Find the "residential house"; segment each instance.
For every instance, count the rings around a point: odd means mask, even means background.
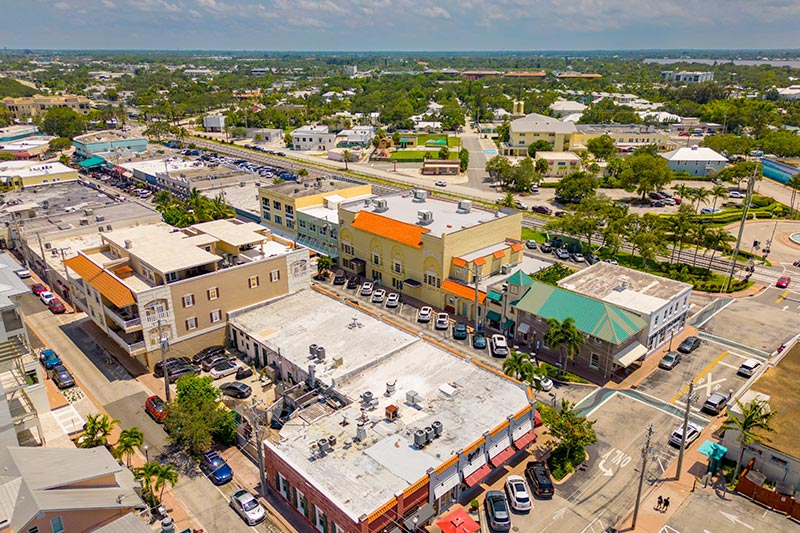
[[[336,134],[329,132],[328,126],[322,125],[310,125],[298,128],[291,132],[292,144],[291,149],[301,151],[324,151],[336,147]]]
[[[694,145],[690,147],[681,147],[660,155],[668,161],[669,169],[675,172],[680,171],[688,172],[691,176],[703,176],[715,174],[726,167],[729,159],[710,148]]]

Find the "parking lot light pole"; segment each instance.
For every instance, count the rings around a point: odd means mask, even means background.
[[[648,427],[646,438],[646,442],[641,452],[642,458],[642,463],[638,488],[632,521],[631,530],[635,530],[637,521],[645,473],[647,466],[647,459],[650,452],[650,442],[653,432],[653,427],[652,424]]]
[[[694,400],[694,383],[690,381],[689,389],[686,401],[685,411],[684,415],[682,436],[678,459],[675,479],[680,481],[683,459],[685,450],[690,409],[691,404]]]

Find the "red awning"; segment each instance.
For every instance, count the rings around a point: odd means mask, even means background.
[[[525,448],[536,440],[537,436],[534,431],[529,431],[522,436],[518,439],[513,442],[514,446],[517,450],[521,450]]]
[[[515,450],[510,446],[505,449],[492,458],[490,460],[491,465],[495,467],[499,467],[503,464],[515,454]]]
[[[441,529],[443,533],[475,533],[480,531],[480,525],[469,516],[463,508],[460,507],[456,510],[435,523]]]
[[[465,483],[467,487],[471,488],[475,486],[481,482],[492,470],[491,466],[485,464],[476,471],[470,475],[465,479]]]

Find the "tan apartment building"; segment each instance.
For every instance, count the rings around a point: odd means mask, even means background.
[[[30,97],[5,97],[2,101],[8,110],[18,119],[26,118],[45,114],[50,108],[57,107],[67,107],[81,114],[87,115],[91,110],[91,102],[86,96],[73,95],[57,96],[35,95]]]
[[[316,251],[334,257],[338,257],[339,241],[338,231],[339,225],[338,208],[341,203],[360,199],[372,198],[372,186],[330,178],[317,178],[285,183],[259,188],[259,194],[262,223],[274,231]]]
[[[428,197],[427,190],[413,190],[380,197],[369,201],[359,201],[340,205],[340,263],[345,269],[436,307],[470,318],[474,317],[476,292],[474,284],[476,274],[479,279],[506,272],[522,261],[521,227],[522,213],[510,209],[490,210],[475,208],[468,199],[459,202]],[[478,290],[479,305],[485,299],[485,292]]]
[[[570,151],[572,144],[572,137],[577,131],[575,123],[562,121],[556,118],[535,113],[531,113],[515,120],[511,121],[509,142],[500,144],[501,155],[523,157],[527,155],[528,146],[542,140],[550,143],[553,152]]]
[[[309,251],[277,236],[259,224],[230,219],[201,223],[181,230],[162,223],[137,226],[105,233],[100,246],[79,251],[77,256],[66,260],[65,265],[77,275],[70,279],[73,301],[78,309],[87,313],[95,324],[133,358],[151,369],[160,356],[160,338],[167,337],[172,355],[190,355],[209,345],[224,343],[227,314],[296,291],[309,285]]]
[[[585,149],[589,140],[605,135],[609,136],[620,151],[631,151],[637,148],[651,145],[656,146],[657,150],[663,151],[672,149],[676,144],[670,140],[669,131],[659,129],[651,125],[631,124],[576,124],[577,133],[572,136],[572,144],[574,149]]]

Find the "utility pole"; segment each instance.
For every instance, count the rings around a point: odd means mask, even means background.
[[[643,485],[647,463],[647,459],[650,452],[650,442],[653,432],[652,423],[648,428],[646,438],[646,442],[641,452],[642,459],[642,463],[639,482],[632,523],[631,530],[635,530],[637,521]]]
[[[161,359],[163,371],[165,390],[165,399],[168,404],[171,400],[171,394],[169,380],[169,370],[167,365],[166,356],[167,350],[169,346],[169,340],[167,336],[162,334],[161,324],[161,320],[158,320],[157,325],[160,345],[161,353]]]
[[[253,428],[256,439],[257,453],[260,484],[260,492],[263,498],[267,498],[267,487],[263,451],[263,432],[264,428],[261,423],[261,416],[257,413],[256,408],[261,404],[261,400],[254,400],[253,404],[244,408],[250,413],[250,422]],[[265,410],[264,415],[268,412],[275,406],[279,404],[277,401]]]
[[[474,300],[474,331],[477,332],[479,327],[479,285],[480,277],[478,271],[478,265],[473,263],[473,282],[475,287]]]
[[[683,424],[682,436],[677,465],[676,476],[676,480],[680,479],[684,454],[685,450],[689,417],[691,404],[694,400],[694,383],[690,381],[686,403]]]
[[[727,282],[726,290],[730,290],[733,277],[737,263],[736,263],[740,249],[743,233],[749,207],[752,199],[752,195],[755,182],[755,170],[754,173],[749,177],[746,197],[743,208],[742,218],[740,224],[736,245],[733,256],[731,268]]]

